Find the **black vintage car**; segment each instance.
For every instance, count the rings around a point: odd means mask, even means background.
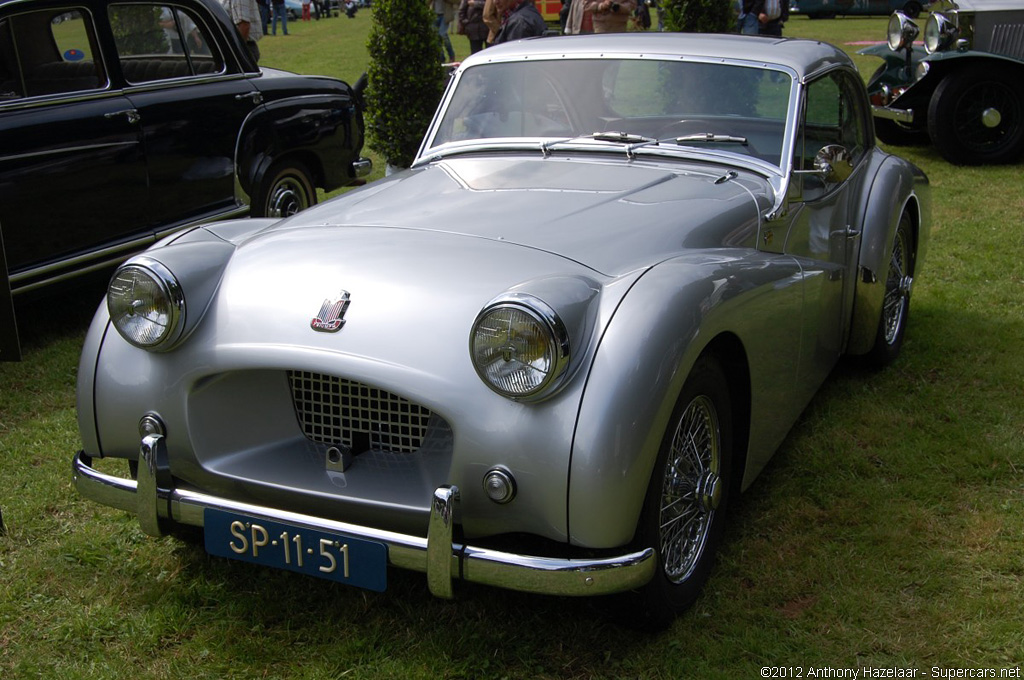
[[[0,0],[0,221],[11,287],[15,294],[118,262],[174,231],[196,223],[233,216],[285,216],[316,202],[316,186],[329,191],[358,181],[370,171],[370,161],[360,156],[364,137],[360,91],[337,79],[293,74],[257,66],[223,7],[215,0]]]

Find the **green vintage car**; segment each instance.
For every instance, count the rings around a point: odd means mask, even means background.
[[[874,113],[876,134],[885,143],[899,145],[931,143],[951,163],[963,165],[1011,163],[1019,160],[1024,150],[1024,2],[1004,0],[935,2],[924,28],[923,45],[914,42],[920,33],[917,23],[900,11],[890,17],[886,44],[867,48],[860,53],[878,56],[884,60],[867,85]]]

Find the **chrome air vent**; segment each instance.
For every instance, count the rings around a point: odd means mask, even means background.
[[[404,453],[419,451],[426,435],[431,413],[428,409],[381,389],[345,379],[304,371],[288,371],[296,414],[305,436],[317,443],[344,447],[358,454],[369,450]]]

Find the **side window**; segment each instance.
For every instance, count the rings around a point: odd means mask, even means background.
[[[66,9],[38,11],[15,15],[0,20],[0,102],[17,98],[77,92],[104,88],[107,82],[101,63],[94,54],[95,34],[91,18],[85,9]]]
[[[223,62],[202,23],[180,8],[165,5],[147,4],[111,5],[108,10],[123,74],[129,83],[142,83],[223,72]]]
[[[855,84],[847,73],[832,73],[809,84],[805,91],[803,116],[794,156],[794,170],[813,170],[815,155],[825,146],[833,145],[842,146],[848,153],[851,161],[855,167],[869,148],[871,141],[868,135],[866,106]],[[825,189],[820,178],[814,175],[802,175],[805,196],[812,197]]]

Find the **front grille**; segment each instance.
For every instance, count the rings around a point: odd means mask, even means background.
[[[415,452],[421,448],[431,415],[428,409],[383,390],[346,379],[303,371],[288,371],[296,414],[305,436],[315,443],[347,447],[356,454],[371,450],[404,453]]]

